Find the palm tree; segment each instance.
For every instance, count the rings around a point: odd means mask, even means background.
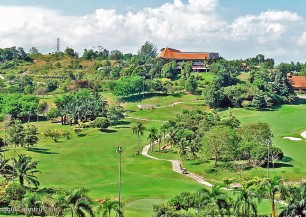
[[[276,215],[276,207],[275,203],[277,195],[280,194],[280,195],[284,193],[285,191],[284,184],[283,186],[283,181],[280,176],[275,176],[271,179],[266,179],[266,181],[264,182],[261,190],[264,192],[267,192],[267,195],[269,199],[270,199],[272,203],[272,208],[271,206],[272,212],[272,217],[275,217]]]
[[[304,217],[306,216],[306,183],[302,183],[304,184],[300,184],[290,187],[288,189],[290,197],[288,201],[289,202],[287,207],[281,212],[279,216],[282,217],[293,217],[297,216]]]
[[[158,140],[158,150],[160,153],[160,147],[162,140],[163,136],[163,132],[160,131],[157,136]]]
[[[171,120],[169,121],[163,125],[163,127],[162,131],[164,132],[168,132],[168,137],[167,141],[171,146],[171,151],[173,146],[173,145],[177,144],[177,140],[176,135],[178,131],[176,126],[176,122]],[[164,140],[165,138],[165,133],[164,135]]]
[[[21,204],[24,208],[25,212],[24,214],[28,216],[30,215],[32,216],[35,214],[40,214],[42,215],[44,213],[38,213],[38,212],[40,208],[42,212],[43,211],[43,207],[44,205],[41,199],[41,194],[39,194],[35,192],[30,192],[26,194],[25,195],[23,199],[22,198]],[[32,213],[27,213],[30,212]]]
[[[68,193],[68,194],[66,198],[66,203],[69,205],[72,216],[72,217],[76,216],[77,217],[82,217],[86,216],[86,213],[90,215],[92,217],[94,216],[94,213],[92,207],[92,200],[87,196],[88,190],[84,188],[77,188]]]
[[[233,205],[234,209],[234,214],[241,217],[257,216],[257,202],[255,197],[256,193],[250,189],[249,189],[245,186],[243,186],[238,192],[239,194],[235,201]]]
[[[140,136],[143,135],[144,131],[145,129],[146,131],[146,127],[140,122],[137,122],[135,126],[133,127],[132,128],[133,134],[136,134],[138,138],[138,148],[137,152],[139,155],[140,151]]]
[[[52,199],[54,199],[53,206],[54,208],[55,216],[61,217],[66,216],[67,211],[69,208],[69,207],[68,203],[66,199],[67,199],[67,195],[69,195],[70,194],[62,189],[61,189],[57,191],[55,197]]]
[[[149,134],[147,139],[150,141],[151,151],[153,154],[154,150],[154,143],[158,138],[158,132],[156,128],[150,128],[149,130]]]
[[[116,215],[122,216],[122,212],[118,209],[119,202],[116,200],[112,200],[108,198],[106,198],[101,204],[98,209],[98,213],[99,215],[102,211],[102,216],[105,217],[110,217],[112,212],[116,213]]]
[[[167,123],[163,125],[162,124],[160,131],[163,136],[164,146],[165,144],[167,130]]]
[[[216,185],[212,186],[211,190],[204,188],[199,191],[198,192],[199,197],[198,200],[198,208],[204,208],[209,204],[213,204],[217,205],[220,214],[222,214],[224,209],[225,209],[227,214],[229,214],[230,208],[230,203],[228,199],[228,196],[221,190],[222,186],[223,185]]]
[[[99,99],[100,99],[101,110],[101,114],[104,118],[106,115],[106,111],[107,113],[106,108],[106,107],[108,104],[107,100],[104,98],[102,94],[101,94]]]
[[[11,165],[8,164],[9,160],[5,160],[3,156],[2,155],[1,153],[0,156],[0,176],[2,176],[6,179],[7,179],[11,176],[12,172],[13,169]]]
[[[36,188],[39,186],[40,182],[36,179],[38,178],[33,174],[41,172],[38,170],[37,169],[37,161],[32,161],[32,158],[23,154],[19,155],[18,154],[18,159],[13,159],[15,167],[16,173],[15,175],[19,178],[19,181],[22,186],[24,186],[24,181],[31,185],[32,183]]]

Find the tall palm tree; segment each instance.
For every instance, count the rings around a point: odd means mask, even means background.
[[[21,201],[21,205],[25,208],[25,212],[24,214],[28,216],[30,215],[32,216],[35,214],[40,214],[42,215],[44,213],[38,213],[39,210],[40,208],[42,212],[43,210],[43,205],[44,205],[41,199],[42,199],[41,197],[42,195],[35,192],[28,192],[30,193],[25,194],[24,198]]]
[[[106,111],[107,113],[106,108],[108,104],[107,100],[106,100],[102,94],[101,94],[99,98],[100,99],[100,103],[99,103],[101,107],[100,106],[101,110],[101,114],[104,118],[106,115]]]
[[[30,186],[32,184],[37,188],[39,185],[40,184],[35,175],[35,173],[39,173],[41,171],[37,170],[37,161],[32,161],[32,158],[23,154],[20,155],[18,155],[18,159],[13,159],[15,167],[16,173],[15,175],[19,178],[19,181],[22,186],[24,186],[25,182],[24,184],[25,180]]]
[[[199,197],[198,200],[198,207],[200,208],[204,208],[209,204],[216,204],[219,210],[219,214],[222,214],[222,216],[225,209],[226,214],[229,214],[230,210],[230,202],[227,195],[226,195],[224,191],[222,191],[222,185],[214,185],[211,189],[211,190],[204,188],[199,191],[198,192]]]
[[[13,166],[12,175],[13,181],[14,183],[15,173],[15,162],[16,150],[17,146],[23,146],[24,144],[24,128],[20,120],[15,120],[11,121],[8,127],[7,132],[8,136],[6,140],[9,145],[13,145],[14,146],[13,151]]]
[[[245,186],[244,186],[236,193],[240,193],[239,194],[235,201],[233,205],[234,209],[234,214],[241,217],[257,216],[257,203],[255,195],[256,195],[255,191],[252,191],[252,189],[249,189]]]
[[[67,212],[68,209],[70,208],[68,203],[66,199],[67,199],[67,195],[69,195],[69,193],[61,189],[57,191],[55,197],[52,199],[54,200],[52,208],[53,206],[54,208],[55,216],[61,217],[66,216]]]
[[[297,217],[295,216],[305,217],[306,215],[306,183],[302,183],[304,184],[298,184],[294,186],[290,187],[288,189],[290,197],[288,201],[288,206],[281,212],[279,216],[282,217]]]
[[[89,216],[93,217],[94,215],[94,213],[92,207],[92,201],[88,195],[87,196],[88,190],[84,188],[77,188],[68,193],[66,200],[67,204],[69,205],[72,216],[72,217],[76,216],[77,217],[82,217],[86,216],[86,213],[90,215]]]
[[[163,132],[160,131],[157,136],[158,140],[158,150],[160,153],[160,147],[162,140],[163,136]]]
[[[168,132],[168,136],[167,141],[171,146],[171,151],[173,147],[176,143],[177,145],[177,138],[176,138],[178,130],[176,126],[176,122],[171,120],[169,121],[163,125],[163,132]],[[165,140],[165,135],[164,138]]]
[[[266,180],[263,184],[261,189],[263,192],[267,192],[267,195],[269,199],[270,199],[272,203],[271,204],[272,217],[275,217],[276,215],[276,207],[275,203],[277,195],[281,195],[285,192],[285,188],[283,184],[283,180],[279,176],[275,176],[271,179],[266,179]]]
[[[112,212],[116,213],[116,215],[122,216],[122,212],[118,209],[119,202],[116,200],[111,200],[110,198],[106,198],[101,204],[98,209],[98,213],[99,215],[102,211],[102,216],[105,217],[110,217]]]
[[[167,131],[167,123],[163,125],[162,124],[160,131],[163,136],[163,141],[165,146],[166,135]]]
[[[146,127],[140,122],[137,122],[135,126],[131,128],[133,129],[132,130],[133,134],[136,134],[138,138],[138,148],[137,152],[139,155],[140,151],[140,136],[143,135],[144,131],[145,129],[146,131]]]
[[[154,143],[158,138],[158,130],[155,128],[150,128],[149,130],[149,134],[147,139],[150,141],[151,151],[153,154],[154,150]]]

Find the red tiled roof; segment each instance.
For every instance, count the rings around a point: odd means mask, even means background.
[[[158,56],[158,57],[168,59],[185,60],[201,60],[208,59],[209,57],[209,53],[199,52],[200,53],[194,52],[182,52],[178,50],[170,48],[164,48]]]
[[[306,76],[291,76],[291,78],[289,78],[289,80],[291,83],[294,89],[306,89]]]

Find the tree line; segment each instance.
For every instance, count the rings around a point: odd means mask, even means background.
[[[166,204],[154,205],[154,217],[185,217],[208,216],[235,216],[244,217],[271,216],[269,215],[260,215],[258,212],[258,204],[265,199],[271,202],[271,211],[272,217],[278,216],[281,217],[288,217],[305,216],[306,206],[306,183],[295,183],[289,184],[285,182],[285,180],[278,176],[270,178],[255,178],[251,180],[247,180],[243,182],[241,187],[233,191],[233,196],[230,196],[227,191],[226,193],[224,184],[214,185],[211,189],[203,188],[194,193],[187,192],[183,192],[170,200]],[[279,211],[276,210],[277,203],[282,203],[284,208]]]

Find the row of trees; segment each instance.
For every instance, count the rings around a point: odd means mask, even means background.
[[[110,217],[112,213],[122,216],[123,212],[118,210],[119,204],[116,198],[107,198],[101,199],[97,202],[92,199],[89,195],[89,190],[85,188],[76,188],[69,190],[50,188],[38,189],[34,191],[21,185],[22,184],[14,183],[10,184],[4,181],[0,186],[0,203],[1,213],[6,214],[33,216],[55,216],[59,217],[68,215],[75,216],[89,216],[93,217],[97,215],[101,215],[106,217]]]
[[[252,217],[260,216],[258,213],[258,203],[265,199],[270,200],[272,217],[277,216],[276,203],[285,202],[286,206],[280,213],[278,216],[283,217],[305,216],[306,206],[306,183],[300,183],[285,185],[284,180],[277,176],[270,179],[260,179],[258,178],[244,182],[241,188],[235,191],[233,198],[223,190],[222,185],[215,185],[209,190],[205,188],[195,193],[184,192],[170,200],[166,205],[154,205],[154,217],[178,217],[213,216],[227,216]]]
[[[108,106],[108,103],[102,95],[94,94],[90,90],[86,89],[81,89],[75,93],[67,93],[56,97],[54,101],[56,105],[56,109],[49,110],[49,118],[55,118],[59,116],[61,117],[61,121],[63,125],[68,124],[77,124],[81,122],[85,123],[86,122],[92,121],[99,117],[105,117],[110,121],[110,125],[117,124],[119,120],[124,118],[124,109],[120,106]]]

